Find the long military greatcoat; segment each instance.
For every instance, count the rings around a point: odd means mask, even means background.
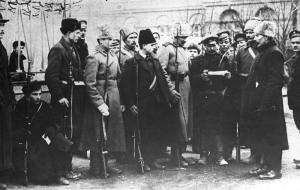
[[[299,52],[291,58],[286,62],[287,70],[289,76],[288,89],[288,100],[289,108],[293,110],[300,110],[300,59]]]
[[[1,41],[0,42],[0,171],[3,170],[12,168],[11,156],[12,150],[12,144],[11,140],[12,136],[11,125],[11,109],[10,105],[11,91],[12,93],[11,88],[7,71],[8,65],[8,59],[7,52]]]
[[[106,104],[108,105],[110,114],[109,116],[107,130],[107,138],[108,136],[107,146],[108,150],[114,152],[125,152],[125,143],[124,124],[121,111],[119,90],[117,84],[117,80],[120,75],[120,69],[116,55],[110,51],[108,54],[108,66],[107,63],[107,51],[101,47],[97,46],[95,54],[92,56],[87,57],[87,62],[85,70],[84,79],[86,86],[86,90],[89,101],[86,107],[86,112],[84,115],[84,126],[83,133],[81,139],[80,145],[80,149],[85,150],[90,149],[93,151],[99,152],[99,147],[97,143],[97,138],[99,138],[101,127],[101,114],[97,108],[105,102],[104,97],[104,93],[107,92],[107,97]],[[107,78],[107,87],[105,90],[106,76]],[[107,72],[107,68],[109,69]]]
[[[63,98],[67,98],[70,96],[68,93],[67,83],[69,75],[69,66],[71,62],[72,68],[72,76],[75,82],[82,81],[80,86],[75,83],[73,90],[73,103],[72,107],[73,121],[73,139],[77,145],[82,125],[82,114],[84,106],[84,94],[83,71],[81,67],[81,63],[79,55],[73,43],[69,43],[62,37],[60,41],[51,48],[48,57],[48,66],[46,70],[45,77],[45,81],[49,88],[51,96],[51,103],[53,107],[54,111],[54,119],[59,123],[63,124],[63,117],[65,110],[65,106],[59,105],[59,100]],[[69,128],[65,130],[70,130]]]
[[[189,57],[185,50],[181,47],[177,47],[178,49],[177,57],[178,67],[178,74],[181,74],[185,76],[183,80],[179,82],[179,92],[181,96],[180,108],[177,116],[170,116],[171,122],[176,118],[180,119],[174,123],[178,124],[183,137],[186,143],[188,139],[188,135],[189,127],[191,127],[191,119],[189,114],[189,110],[192,110],[188,107],[192,105],[190,103],[191,91],[190,82],[188,74],[189,70]],[[175,85],[176,67],[177,63],[175,63],[176,51],[176,46],[170,43],[166,43],[161,47],[159,56],[159,60],[163,68],[167,71],[170,76],[170,78]]]
[[[253,120],[255,124],[251,126],[251,133],[255,139],[259,139],[259,143],[264,143],[264,145],[273,147],[279,149],[287,149],[288,145],[286,127],[284,115],[282,95],[284,64],[283,55],[274,42],[267,43],[259,48],[259,54],[256,58],[249,75],[248,78],[245,89],[246,91],[244,100],[242,103],[242,112],[249,116],[248,119]],[[261,146],[262,144],[257,145]]]

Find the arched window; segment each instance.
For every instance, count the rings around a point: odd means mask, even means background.
[[[196,13],[191,16],[189,20],[189,24],[191,25],[192,31],[192,35],[195,36],[196,36],[200,37],[203,32],[204,20],[205,22],[204,17],[204,13]]]
[[[263,19],[264,20],[274,20],[275,18],[275,11],[271,8],[267,6],[265,6],[263,7],[258,9],[258,10],[255,14],[255,16]]]
[[[165,36],[170,35],[172,26],[171,23],[172,23],[170,19],[167,15],[161,15],[156,18],[156,24],[157,28],[159,31],[161,35],[161,36]]]
[[[220,16],[220,28],[223,29],[234,30],[241,29],[241,20],[239,14],[236,10],[232,9],[226,9]]]

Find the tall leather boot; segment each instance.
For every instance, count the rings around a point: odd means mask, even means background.
[[[216,163],[221,166],[226,165],[228,165],[228,163],[224,158],[223,153],[224,155],[224,148],[221,136],[220,135],[216,135],[215,139],[216,141]]]

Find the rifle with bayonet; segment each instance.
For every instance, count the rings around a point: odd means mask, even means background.
[[[137,169],[139,173],[144,174],[144,167],[145,165],[141,150],[141,137],[139,121],[139,111],[136,116],[136,124],[133,136],[134,146],[134,158],[137,159],[137,164]],[[136,87],[135,91],[136,99],[136,106],[139,107],[139,73],[138,69],[139,69],[137,60],[135,65],[136,67],[136,75],[135,73],[136,81]],[[136,150],[137,152],[137,158],[136,157]]]
[[[26,112],[25,119],[26,123],[25,128],[25,133],[27,133],[24,144],[24,154],[23,167],[24,165],[23,172],[23,185],[27,186],[28,184],[28,135],[32,134],[31,133],[30,131],[31,125],[31,120],[29,114],[30,114],[29,105],[29,97],[26,96],[29,96],[29,87],[32,75],[32,73],[30,73],[30,68],[31,62],[29,59],[28,64],[28,70],[26,80],[27,90],[25,95],[26,99]]]
[[[68,73],[67,84],[67,88],[66,97],[69,102],[69,106],[65,106],[63,120],[63,126],[66,133],[65,133],[68,139],[71,140],[72,140],[73,134],[73,119],[72,115],[73,101],[73,91],[74,85],[73,70],[73,66],[72,61],[70,61],[68,67]]]
[[[102,134],[100,131],[100,139],[99,144],[101,156],[102,165],[103,169],[103,178],[107,178],[108,176],[107,169],[107,165],[106,156],[108,153],[107,149],[106,151],[106,147],[107,137],[106,128],[108,124],[108,119],[106,116],[102,115],[101,121],[102,121],[100,128],[101,127]],[[107,54],[106,65],[105,75],[104,94],[104,103],[108,105],[108,96],[107,92],[108,84],[109,66],[109,55],[110,51],[109,42],[108,44]]]

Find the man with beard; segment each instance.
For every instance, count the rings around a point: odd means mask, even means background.
[[[137,32],[133,27],[129,27],[121,30],[121,36],[125,46],[121,47],[121,52],[117,52],[117,55],[120,56],[120,63],[121,71],[124,71],[124,65],[126,60],[132,57],[133,57],[134,53],[135,53],[138,51],[137,42],[138,33]]]
[[[259,168],[249,171],[249,174],[255,176],[262,180],[267,180],[281,178],[282,151],[288,149],[287,132],[283,107],[282,90],[284,82],[283,80],[284,60],[283,54],[276,45],[275,36],[277,31],[275,23],[270,21],[263,21],[254,28],[255,36],[254,40],[257,42],[257,48],[259,54],[252,66],[245,86],[245,94],[246,94],[244,106],[242,111],[248,114],[249,117],[252,121],[250,132],[254,138],[252,142],[252,145],[258,152],[260,163]]]
[[[72,144],[72,143],[63,137],[60,131],[60,127],[53,122],[52,115],[52,110],[48,104],[41,99],[41,92],[42,94],[41,84],[37,81],[33,81],[28,85],[24,86],[22,90],[25,95],[22,99],[19,100],[13,113],[13,123],[14,145],[13,157],[15,170],[17,174],[17,177],[23,177],[23,175],[18,175],[23,173],[24,169],[24,159],[27,159],[28,167],[28,177],[30,182],[42,184],[47,184],[53,182],[57,182],[62,185],[68,185],[69,181],[65,178],[61,159],[66,152],[62,150],[68,150]],[[24,158],[25,141],[28,141],[28,153],[27,158]],[[60,135],[61,142],[57,140]],[[61,149],[58,147],[64,147]]]
[[[180,98],[179,93],[175,91],[174,86],[168,79],[167,73],[163,69],[156,57],[156,53],[157,44],[150,29],[140,31],[138,42],[141,50],[135,54],[133,58],[128,59],[125,64],[125,68],[122,79],[123,83],[126,87],[124,90],[124,98],[127,106],[135,117],[137,117],[139,123],[139,127],[141,130],[141,148],[143,157],[145,161],[144,171],[149,171],[153,168],[161,169],[165,169],[165,166],[156,161],[157,155],[165,139],[166,134],[164,130],[165,129],[164,116],[169,110],[171,103],[178,102]]]
[[[8,59],[7,52],[5,48],[2,43],[2,40],[5,33],[4,28],[5,30],[5,23],[10,20],[3,19],[1,12],[0,14],[0,82],[0,132],[0,177],[6,175],[8,171],[12,169],[12,141],[11,118],[11,106],[13,99],[14,101],[12,88],[7,70],[8,68]],[[0,189],[6,189],[6,185],[0,183]]]
[[[226,88],[226,81],[231,78],[231,74],[228,70],[228,65],[224,65],[220,64],[222,56],[218,51],[217,36],[212,35],[204,38],[202,42],[205,47],[205,54],[197,57],[192,60],[191,70],[190,74],[194,101],[194,118],[193,143],[193,149],[196,153],[200,153],[200,160],[197,161],[198,164],[206,165],[208,161],[208,156],[215,156],[216,163],[221,166],[229,163],[223,158],[224,150],[222,136],[221,116],[223,103],[224,92]]]
[[[60,31],[62,32],[62,37],[60,41],[50,49],[48,56],[48,67],[45,74],[45,81],[49,88],[51,96],[51,103],[53,107],[54,118],[56,123],[60,124],[64,128],[63,130],[74,143],[78,143],[79,136],[78,129],[81,124],[82,116],[80,112],[81,99],[81,89],[80,85],[84,85],[83,81],[83,72],[79,56],[74,45],[78,40],[81,34],[77,20],[73,18],[62,19]],[[71,149],[65,159],[64,164],[67,178],[74,179],[80,178],[80,174],[72,171],[72,157],[77,146],[75,144]],[[72,122],[68,122],[65,124],[65,117],[66,109],[69,109],[72,104],[71,116]],[[74,83],[68,84],[69,77],[72,77],[72,82],[74,79]],[[68,86],[73,86],[73,94],[72,90],[68,90]],[[73,127],[69,125],[69,123],[73,123]],[[72,76],[70,76],[70,69],[71,71]]]
[[[288,104],[290,109],[293,110],[293,115],[296,126],[300,131],[300,55],[300,31],[296,30],[292,30],[289,34],[290,41],[292,48],[295,53],[295,55],[290,58],[290,59],[286,61],[285,66],[285,73],[288,80]],[[294,159],[295,164],[297,169],[300,169],[300,160]]]
[[[125,155],[117,155],[117,161],[123,163],[129,162],[133,157],[133,131],[135,123],[135,120],[131,112],[129,107],[124,106],[126,103],[124,99],[124,92],[127,87],[127,86],[122,83],[123,80],[121,80],[120,87],[120,95],[122,107],[123,116],[124,120],[125,131],[126,147],[126,151]],[[138,34],[136,30],[132,27],[128,27],[126,28],[122,29],[121,28],[120,33],[122,40],[123,41],[119,43],[124,43],[120,50],[116,52],[117,55],[120,62],[119,63],[121,70],[121,79],[122,77],[122,73],[124,72],[125,64],[126,60],[127,60],[133,57],[136,52],[138,51],[137,44],[137,38]]]
[[[250,145],[253,138],[249,133],[249,128],[251,128],[252,123],[248,118],[247,114],[241,112],[243,105],[245,93],[244,89],[246,81],[252,65],[258,53],[256,49],[256,44],[254,40],[253,40],[255,35],[254,32],[254,28],[261,22],[259,18],[254,17],[247,21],[245,25],[244,32],[246,36],[247,42],[247,46],[241,49],[237,52],[236,59],[236,70],[237,68],[236,76],[237,74],[236,80],[238,84],[240,91],[240,99],[239,103],[240,115],[240,122],[239,127],[241,143],[243,145],[249,146],[251,151],[251,155],[247,158],[241,161],[248,164],[254,163],[259,161],[256,158],[256,154],[258,154],[255,149],[256,148],[251,147]]]
[[[172,82],[175,86],[176,90],[181,94],[181,99],[177,107],[174,107],[172,111],[164,118],[168,121],[168,125],[171,130],[175,131],[175,134],[169,136],[172,148],[171,153],[171,164],[177,166],[188,167],[189,163],[182,157],[182,153],[186,150],[186,144],[188,141],[188,131],[191,124],[189,121],[190,117],[189,115],[190,97],[191,90],[189,76],[188,77],[189,69],[189,64],[190,60],[187,53],[183,47],[187,38],[191,33],[189,24],[180,24],[175,27],[173,32],[174,36],[172,43],[166,43],[162,45],[160,52],[158,56],[160,62],[162,66],[167,72]],[[192,161],[190,164],[194,164]]]

